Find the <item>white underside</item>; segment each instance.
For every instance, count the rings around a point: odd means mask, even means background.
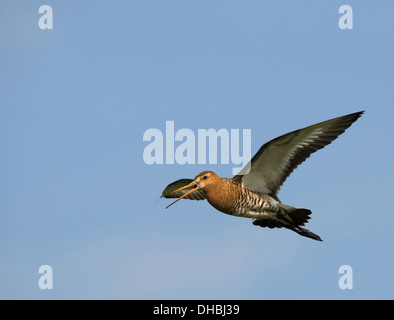
[[[236,216],[248,218],[259,219],[271,219],[276,220],[277,214],[276,212],[270,211],[263,211],[259,212],[253,211],[249,211],[243,214],[236,214]]]

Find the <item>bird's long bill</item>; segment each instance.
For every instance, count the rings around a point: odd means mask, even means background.
[[[197,186],[197,187],[192,189],[183,195],[166,207],[166,209],[168,208],[183,198],[190,194],[198,189],[198,185],[193,181],[191,183],[174,191],[174,193],[176,192],[190,187]]]

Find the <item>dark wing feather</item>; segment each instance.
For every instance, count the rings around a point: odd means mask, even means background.
[[[365,111],[362,111],[326,121],[301,129],[288,133],[270,141],[262,146],[249,163],[234,179],[243,182],[244,186],[251,190],[267,194],[277,198],[277,194],[281,186],[294,169],[303,162],[313,153],[329,144],[334,140],[356,121]],[[251,169],[247,173],[247,168]]]
[[[192,189],[193,188],[188,188],[175,192],[174,191],[180,188],[189,184],[194,180],[191,179],[180,179],[170,184],[163,190],[162,195],[161,197],[170,198],[178,198],[180,197]],[[200,189],[199,189],[194,192],[184,198],[184,199],[197,200],[202,200],[206,199],[206,195],[204,190]]]

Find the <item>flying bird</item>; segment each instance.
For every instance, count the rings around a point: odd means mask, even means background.
[[[168,185],[162,193],[162,197],[169,198],[179,198],[166,208],[183,198],[194,200],[206,200],[216,209],[224,213],[240,217],[251,218],[254,225],[271,228],[286,228],[304,236],[321,242],[321,237],[302,227],[310,220],[311,210],[282,204],[278,197],[280,188],[291,173],[313,153],[323,148],[334,140],[355,122],[365,111],[361,111],[315,124],[280,136],[264,144],[240,173],[232,178],[222,178],[211,171],[200,172],[194,179],[180,179]]]

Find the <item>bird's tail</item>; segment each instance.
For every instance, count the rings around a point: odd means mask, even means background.
[[[284,224],[284,228],[285,227],[299,234],[299,235],[307,237],[319,241],[323,240],[317,235],[306,229],[301,227],[305,225],[308,221],[312,212],[309,209],[297,208],[286,205],[281,204],[281,208],[284,215],[284,220],[288,223]]]

